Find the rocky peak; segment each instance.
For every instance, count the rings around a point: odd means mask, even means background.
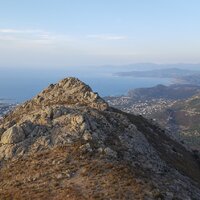
[[[71,78],[66,78],[62,80],[56,84],[51,84],[48,88],[44,90],[34,98],[32,103],[34,104],[47,106],[52,105],[69,105],[86,106],[97,109],[102,110],[104,110],[108,108],[108,104],[101,98],[99,97],[98,93],[94,93],[90,87],[78,79],[77,78],[69,77]]]

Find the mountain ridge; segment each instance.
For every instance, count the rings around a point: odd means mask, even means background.
[[[162,129],[154,125],[145,118],[128,114],[111,107],[101,98],[96,93],[92,92],[91,88],[76,78],[67,78],[54,85],[51,85],[33,99],[20,106],[4,117],[0,125],[0,189],[0,198],[28,199],[31,196],[37,199],[44,199],[48,198],[57,199],[63,199],[64,197],[68,199],[154,199],[191,198],[196,199],[200,198],[200,173],[198,159],[194,157],[192,153],[188,151],[182,146],[165,135]]]

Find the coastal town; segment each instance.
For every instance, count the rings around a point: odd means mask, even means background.
[[[175,100],[159,99],[155,99],[145,100],[143,101],[141,100],[134,102],[131,97],[116,97],[114,98],[107,99],[107,101],[109,104],[109,105],[117,108],[129,113],[132,113],[137,115],[141,115],[147,117],[151,117],[152,115],[153,114],[162,110],[163,110],[172,105],[176,102]]]
[[[3,99],[1,100],[0,101],[0,118],[1,120],[2,116],[6,114],[13,109],[16,105],[17,104],[11,103],[10,102]]]

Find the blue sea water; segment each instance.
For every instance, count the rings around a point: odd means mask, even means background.
[[[65,77],[74,76],[80,79],[90,86],[94,91],[99,93],[102,97],[112,95],[110,96],[122,95],[127,93],[129,89],[145,87],[150,87],[159,84],[169,85],[172,81],[170,79],[158,78],[139,78],[123,77],[119,77],[115,76],[112,72],[104,71],[105,72],[100,71],[82,70],[83,71],[69,70],[23,70],[16,69],[14,70],[5,70],[0,69],[0,99],[4,98],[11,99],[15,102],[22,102],[27,100],[33,97],[42,90],[52,83],[55,83]]]

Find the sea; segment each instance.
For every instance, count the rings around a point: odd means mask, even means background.
[[[149,87],[155,86],[158,84],[168,85],[171,84],[172,80],[167,78],[146,78],[120,77],[115,74],[118,71],[112,70],[92,69],[88,68],[74,69],[72,68],[62,69],[20,69],[17,68],[13,69],[0,69],[0,100],[5,99],[10,101],[14,103],[21,103],[34,97],[38,93],[52,83],[55,83],[62,79],[66,77],[76,77],[83,81],[91,87],[94,91],[99,93],[99,95],[103,97],[108,96],[118,96],[126,94],[130,89]]]

